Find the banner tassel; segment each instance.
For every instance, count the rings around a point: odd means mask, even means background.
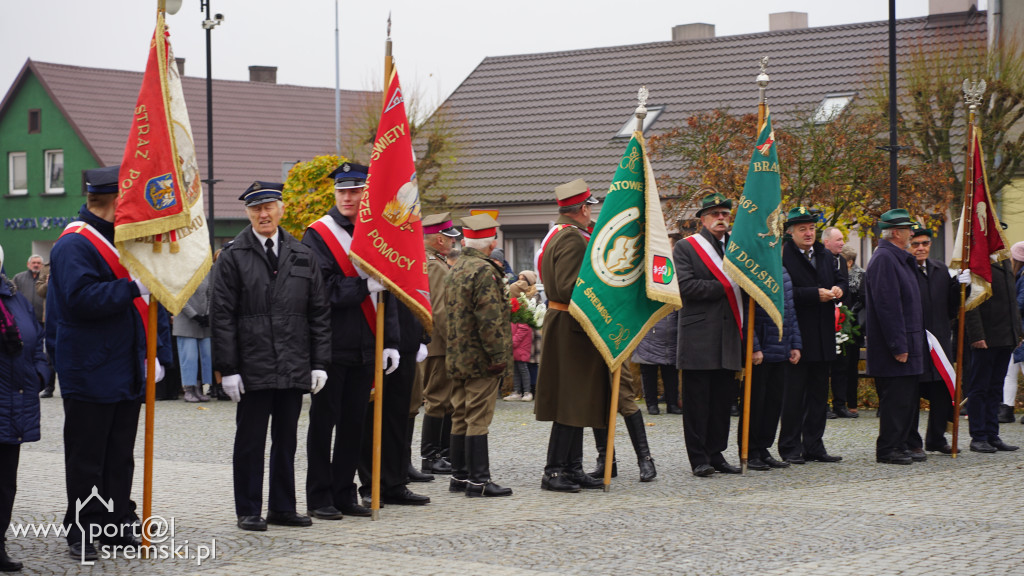
[[[153,253],[161,253],[162,249],[162,234],[156,234],[153,239],[153,247],[152,249]]]

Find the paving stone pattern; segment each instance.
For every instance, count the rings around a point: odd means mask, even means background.
[[[875,464],[873,447],[879,421],[866,410],[858,420],[829,420],[824,442],[831,453],[845,456],[840,464],[810,463],[788,469],[700,479],[689,474],[679,415],[644,416],[659,476],[653,483],[639,483],[634,454],[621,418],[616,432],[620,474],[609,491],[554,494],[539,489],[550,425],[534,421],[531,403],[499,401],[490,435],[493,480],[516,491],[510,498],[474,499],[447,492],[447,477],[410,487],[433,500],[425,507],[385,506],[378,521],[349,517],[337,522],[315,520],[313,528],[270,527],[266,533],[245,532],[236,528],[232,498],[231,461],[235,408],[229,401],[194,404],[166,400],[157,403],[153,512],[175,521],[175,542],[208,545],[215,539],[217,556],[201,564],[186,559],[102,559],[87,567],[70,558],[62,538],[8,536],[8,552],[25,564],[24,574],[244,574],[248,576],[299,574],[394,575],[474,574],[487,575],[594,574],[931,575],[1024,575],[1024,451],[988,455],[965,452],[956,459],[936,454],[910,467]],[[61,403],[57,398],[43,401],[43,441],[23,446],[13,522],[59,522],[65,507]],[[304,512],[305,432],[308,421],[308,396],[301,420],[296,467],[299,510]],[[142,504],[143,424],[140,420],[134,499]],[[1016,423],[1001,425],[1003,440],[1024,445],[1024,426]],[[595,455],[592,433],[585,433],[585,467],[592,468]],[[728,458],[738,465],[735,444],[730,444]]]

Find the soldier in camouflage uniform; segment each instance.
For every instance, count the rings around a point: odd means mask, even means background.
[[[488,258],[496,247],[498,223],[490,215],[482,214],[462,219],[465,248],[446,279],[447,333],[446,366],[453,383],[452,394],[453,412],[450,452],[452,469],[450,492],[465,491],[467,496],[507,496],[513,494],[511,489],[502,487],[490,481],[487,440],[488,428],[493,416],[498,388],[503,377],[511,377],[512,351],[510,320],[511,308],[503,279],[505,273]]]

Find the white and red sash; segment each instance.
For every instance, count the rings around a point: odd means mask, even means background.
[[[548,244],[556,234],[565,228],[570,227],[576,228],[588,242],[592,234],[588,231],[585,231],[571,224],[564,223],[553,226],[548,232],[542,241],[540,248],[535,256],[535,269],[539,282],[543,282],[541,275],[541,267],[543,254]]]
[[[942,347],[938,340],[931,332],[926,330],[925,332],[928,344],[929,352],[933,365],[940,375],[946,385],[955,408],[955,372]]]
[[[93,227],[82,220],[69,223],[58,239],[69,234],[78,234],[88,240],[95,248],[117,278],[135,282],[129,271],[120,263],[119,251],[106,238]],[[148,334],[149,312],[149,296],[140,296],[133,299],[133,303],[145,330]]]
[[[347,256],[347,252],[351,245],[352,239],[351,235],[335,222],[329,214],[312,223],[309,227],[317,232],[323,240],[344,274],[349,277],[364,277],[355,267]],[[376,334],[376,303],[370,294],[359,304],[372,334]]]
[[[743,335],[743,313],[740,304],[742,297],[740,289],[736,284],[732,283],[726,274],[724,268],[723,261],[709,241],[700,234],[690,236],[685,239],[691,244],[703,262],[719,282],[723,285],[729,305],[733,313],[742,339]]]

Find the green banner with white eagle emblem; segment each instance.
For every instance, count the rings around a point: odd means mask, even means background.
[[[737,204],[737,210],[724,261],[725,270],[730,279],[737,284],[767,312],[777,326],[781,335],[784,304],[782,253],[782,229],[785,216],[781,204],[781,190],[779,165],[770,113],[766,112],[752,155],[742,196]]]
[[[616,171],[593,232],[569,305],[570,312],[580,323],[604,358],[612,372],[627,360],[648,330],[659,320],[682,306],[669,241],[653,172],[646,154],[644,140],[641,132],[634,132]]]

